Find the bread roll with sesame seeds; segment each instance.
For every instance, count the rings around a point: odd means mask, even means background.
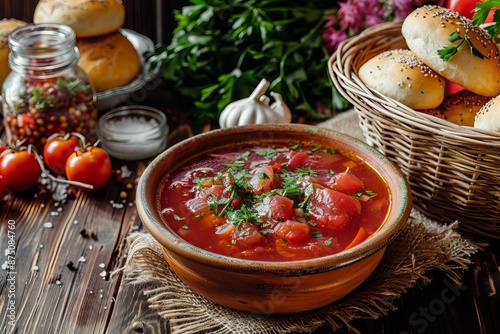
[[[357,73],[359,77],[367,87],[371,88],[413,109],[430,109],[439,106],[443,100],[446,83],[445,79],[432,70],[417,58],[410,50],[404,49],[386,51],[372,58],[362,65]]]
[[[442,104],[436,108],[432,109],[422,110],[422,112],[448,121],[458,125],[467,126],[474,126],[475,118],[476,115],[485,104],[493,98],[482,96],[467,90],[463,90],[456,93],[445,97]]]
[[[474,127],[480,129],[494,131],[500,131],[500,96],[496,96],[498,97],[493,98],[489,101],[480,109],[475,118]]]
[[[428,66],[447,79],[454,82],[468,90],[480,95],[492,97],[500,94],[500,60],[498,47],[489,34],[483,29],[473,25],[471,20],[451,10],[437,6],[423,6],[416,9],[405,18],[402,27],[402,33],[410,50]],[[483,59],[471,54],[471,48],[465,40],[460,46],[460,40],[453,42],[449,41],[450,34],[457,31],[462,38],[468,35],[473,45],[484,57]],[[450,44],[457,47],[457,52],[448,61],[444,61],[437,52]]]

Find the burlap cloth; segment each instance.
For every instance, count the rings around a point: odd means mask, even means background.
[[[479,249],[479,245],[457,233],[458,221],[448,225],[437,224],[414,209],[407,224],[402,232],[389,246],[379,266],[369,278],[351,294],[339,301],[321,309],[294,315],[266,317],[235,311],[208,301],[191,290],[173,273],[164,259],[159,245],[147,231],[135,232],[128,237],[128,257],[123,270],[125,283],[148,283],[152,287],[143,292],[148,298],[150,307],[156,310],[159,315],[170,321],[172,334],[205,332],[206,333],[306,333],[328,323],[334,331],[347,325],[351,331],[357,332],[349,323],[356,319],[375,319],[397,309],[396,301],[407,291],[416,285],[425,285],[432,281],[432,271],[440,271],[455,284],[459,286],[463,271],[469,267],[471,255]],[[331,128],[358,138],[364,139],[357,122],[357,116],[352,110],[341,114],[317,126]]]

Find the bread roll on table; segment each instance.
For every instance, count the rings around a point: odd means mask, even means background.
[[[410,50],[404,49],[386,51],[372,58],[360,67],[358,75],[365,85],[413,109],[427,109],[434,108],[440,105],[443,100],[446,80],[436,73],[417,58]]]
[[[416,9],[405,18],[402,27],[402,33],[410,50],[428,66],[447,79],[477,94],[492,97],[500,94],[500,59],[498,47],[490,35],[483,29],[473,25],[471,20],[451,10],[437,6],[423,6]],[[449,42],[450,34],[457,31],[462,39],[468,35],[473,45],[484,57],[483,59],[477,56],[472,55],[470,45],[465,40],[458,48],[460,41]],[[439,55],[438,50],[450,45],[458,47],[457,51],[448,61],[444,61]]]
[[[93,84],[96,91],[100,92],[114,88],[124,86],[132,82],[139,74],[141,70],[141,62],[138,54],[131,42],[118,31],[110,34],[93,38],[77,39],[76,44],[80,53],[80,58],[78,64],[87,74]]]
[[[107,34],[118,30],[123,26],[125,18],[125,8],[121,0],[40,0],[35,9],[33,18],[33,22],[37,24],[42,23],[49,23],[64,24],[70,26],[75,32],[77,38],[81,38],[92,37]]]

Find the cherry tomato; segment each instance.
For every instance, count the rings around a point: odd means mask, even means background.
[[[34,153],[25,149],[20,150],[11,150],[7,153],[3,153],[0,159],[0,175],[2,175],[3,181],[6,187],[12,191],[16,192],[20,192],[28,190],[36,186],[41,175],[41,169]]]
[[[453,82],[449,81],[448,80],[447,91],[449,95],[451,95],[465,89],[463,87]]]
[[[56,136],[52,138],[44,145],[43,156],[45,163],[55,174],[60,175],[65,175],[66,163],[70,155],[76,151],[80,146],[80,139],[75,136],[69,135],[63,135],[59,136]]]
[[[445,4],[445,7],[455,11],[459,13],[459,14],[468,18],[472,20],[474,13],[472,12],[476,6],[477,1],[473,0],[447,0]]]
[[[474,10],[478,1],[474,0],[446,0],[445,7],[457,12],[461,15],[468,18],[472,20],[474,15]],[[493,22],[493,16],[496,10],[500,8],[500,7],[495,7],[489,11],[489,13],[484,23]]]
[[[111,175],[112,167],[110,158],[106,151],[97,147],[89,146],[85,151],[79,150],[71,154],[66,163],[65,171],[67,180],[85,183],[93,186],[93,190],[97,190],[103,188],[107,183]]]

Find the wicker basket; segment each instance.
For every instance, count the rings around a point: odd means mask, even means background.
[[[380,151],[400,167],[407,177],[412,189],[414,206],[432,218],[447,223],[456,220],[460,221],[460,227],[464,232],[485,237],[500,239],[500,134],[457,125],[413,110],[398,102],[366,87],[357,76],[357,71],[364,62],[383,51],[407,47],[401,33],[401,22],[388,22],[369,28],[359,35],[343,42],[329,60],[328,67],[335,86],[344,97],[352,103],[357,113],[366,142]]]

